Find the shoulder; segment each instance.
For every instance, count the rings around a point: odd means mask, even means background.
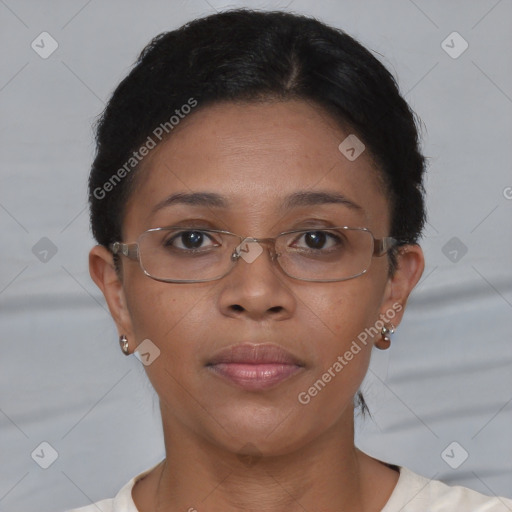
[[[465,487],[448,485],[438,480],[433,480],[417,474],[405,467],[400,467],[400,476],[397,484],[386,505],[381,512],[430,512],[451,512],[455,510],[464,510],[474,512],[512,512],[512,499],[500,497],[491,497]]]
[[[104,499],[83,507],[68,510],[65,512],[138,512],[138,511],[132,497],[132,490],[136,482],[146,476],[158,466],[162,463],[161,462],[134,477],[122,487],[114,498]]]

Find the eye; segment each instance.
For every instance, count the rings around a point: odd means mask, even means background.
[[[332,232],[324,231],[309,231],[303,233],[296,238],[292,247],[315,250],[323,250],[336,248],[341,248],[344,244],[344,240],[339,236]],[[298,240],[302,240],[305,245],[297,246]]]
[[[163,246],[171,248],[175,248],[183,250],[197,250],[221,246],[221,242],[216,242],[213,236],[204,231],[194,230],[190,230],[188,231],[183,231],[173,234],[163,241]],[[214,242],[214,245],[202,245],[209,242]]]

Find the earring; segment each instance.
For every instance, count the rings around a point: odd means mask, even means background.
[[[129,347],[129,343],[127,338],[124,334],[120,336],[119,341],[122,352],[126,355],[130,355]]]
[[[389,328],[385,326],[382,327],[381,332],[381,339],[377,341],[375,345],[378,349],[383,350],[385,350],[389,348],[391,343],[391,339],[390,335],[394,333],[394,328],[393,324],[389,324]]]

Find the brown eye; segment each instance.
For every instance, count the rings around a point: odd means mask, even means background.
[[[296,248],[301,248],[315,250],[327,250],[342,245],[342,240],[333,233],[322,231],[309,231],[300,235],[295,241],[293,247]],[[297,245],[299,240],[303,240],[303,244]]]
[[[209,241],[214,241],[213,238],[203,231],[195,230],[183,231],[170,237],[164,242],[164,246],[174,248],[185,250],[192,250],[205,249],[211,247],[218,246],[221,244],[207,245],[202,245]]]
[[[326,242],[327,238],[326,233],[318,231],[316,232],[309,232],[304,235],[305,242],[308,247],[315,249],[319,249],[323,248]]]

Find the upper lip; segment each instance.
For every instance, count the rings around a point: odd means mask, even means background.
[[[214,365],[224,363],[257,364],[287,364],[291,365],[304,366],[303,362],[291,353],[276,344],[264,343],[257,344],[251,343],[242,343],[240,344],[232,345],[216,353],[209,361],[207,365]]]

